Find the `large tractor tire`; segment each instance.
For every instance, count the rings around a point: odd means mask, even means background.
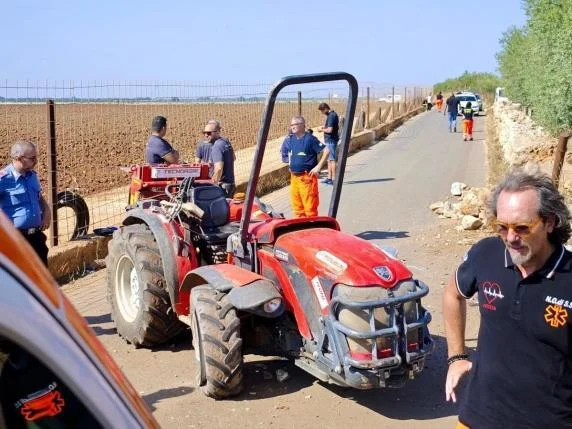
[[[206,396],[216,399],[221,399],[237,395],[243,390],[243,369],[242,340],[240,336],[240,320],[235,309],[230,302],[226,294],[219,292],[208,286],[200,286],[192,289],[192,330],[193,344],[197,361],[197,383]]]
[[[113,238],[109,243],[109,251],[106,261],[107,298],[111,306],[111,316],[115,323],[119,335],[137,347],[142,346],[152,346],[166,342],[184,330],[185,325],[179,321],[171,306],[158,245],[148,226],[144,224],[136,224],[123,227],[113,233]]]

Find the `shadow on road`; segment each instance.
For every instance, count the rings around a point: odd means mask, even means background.
[[[86,316],[85,319],[96,335],[96,336],[111,335],[116,335],[116,330],[114,326],[109,325],[110,327],[97,326],[104,324],[109,324],[113,321],[111,321],[110,313],[100,315],[96,316]]]
[[[389,181],[396,180],[393,178],[379,178],[375,179],[370,179],[358,180],[354,180],[344,181],[344,184],[353,184],[368,183],[372,183]]]
[[[315,378],[295,366],[291,361],[278,359],[280,360],[266,360],[259,362],[246,362],[243,369],[244,379],[244,390],[238,397],[228,399],[238,401],[263,399],[276,397],[301,390],[310,386],[315,382]],[[287,374],[287,379],[281,382],[277,380],[277,370],[285,371]]]
[[[304,389],[315,383],[319,383],[335,395],[345,399],[351,400],[388,418],[399,420],[429,420],[458,414],[455,405],[445,401],[444,387],[447,367],[446,362],[447,355],[445,338],[441,336],[433,336],[435,343],[435,350],[427,359],[423,373],[416,379],[410,380],[401,388],[393,388],[377,389],[364,391],[320,382],[314,377],[285,360],[277,360],[245,363],[244,372],[244,391],[238,397],[228,399],[238,401],[263,399],[277,397]],[[278,369],[287,371],[289,377],[285,382],[279,382],[276,378],[276,373]]]
[[[427,359],[423,373],[416,379],[408,381],[402,388],[361,391],[329,385],[324,386],[341,397],[352,400],[361,405],[388,418],[399,420],[428,420],[445,417],[457,414],[456,405],[445,401],[446,358],[447,358],[445,337],[433,336],[435,343],[435,350]]]
[[[105,323],[109,323],[111,322],[111,318],[110,313],[100,315],[96,316],[85,316],[85,319],[90,326],[92,325],[96,325]]]
[[[183,387],[179,387],[159,390],[153,393],[142,395],[142,397],[147,404],[148,404],[152,411],[156,411],[156,406],[154,406],[164,399],[169,399],[189,394],[193,392],[194,388],[186,386],[181,386]]]
[[[367,240],[387,239],[400,238],[405,238],[409,237],[409,231],[364,231],[356,235],[358,237]]]

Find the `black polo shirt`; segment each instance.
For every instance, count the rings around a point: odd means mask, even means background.
[[[470,249],[456,273],[457,288],[466,299],[477,293],[481,316],[477,352],[471,358],[473,364],[465,398],[460,406],[459,421],[472,428],[553,428],[572,427],[572,326],[570,320],[572,309],[572,254],[562,246],[557,247],[546,263],[541,269],[524,279],[517,267],[513,263],[501,238],[491,237],[480,241]]]

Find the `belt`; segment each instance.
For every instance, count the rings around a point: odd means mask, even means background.
[[[19,227],[19,231],[24,235],[31,235],[36,233],[40,231],[40,228],[34,228],[20,229]]]

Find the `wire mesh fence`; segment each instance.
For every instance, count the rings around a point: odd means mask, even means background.
[[[217,82],[55,82],[5,81],[0,84],[0,159],[5,166],[9,161],[9,148],[17,139],[29,139],[38,145],[38,172],[45,190],[48,171],[47,155],[48,133],[46,99],[55,100],[55,114],[57,166],[57,191],[71,190],[83,196],[89,209],[90,229],[116,224],[120,222],[127,202],[127,188],[130,180],[126,167],[144,161],[144,151],[153,116],[161,115],[168,118],[167,140],[179,151],[183,160],[194,161],[196,147],[201,140],[204,124],[211,119],[220,120],[222,127],[222,135],[230,139],[237,154],[235,172],[237,176],[248,177],[252,155],[252,148],[255,144],[266,97],[273,83]],[[310,129],[324,124],[324,117],[318,109],[320,102],[326,102],[343,118],[347,100],[347,89],[342,84],[332,83],[288,87],[279,95],[273,117],[269,139],[281,139],[287,134],[290,117],[302,113]],[[421,87],[361,82],[357,109],[366,118],[361,127],[371,127],[388,119],[387,110],[391,104],[418,101],[425,97],[431,89]],[[77,214],[68,206],[58,209],[59,242],[66,242],[71,236],[77,222]]]

